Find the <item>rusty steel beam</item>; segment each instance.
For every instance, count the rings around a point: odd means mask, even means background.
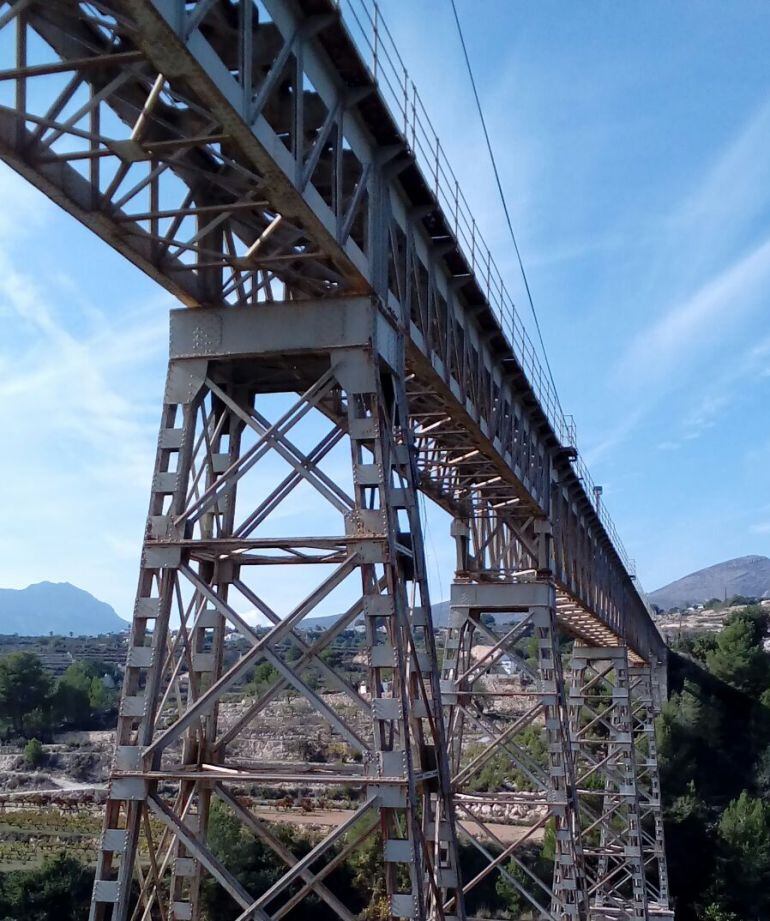
[[[198,919],[204,871],[228,891],[247,917],[281,917],[312,891],[344,917],[349,911],[327,887],[329,873],[376,827],[335,829],[313,852],[323,867],[278,849],[238,797],[239,783],[357,785],[361,810],[379,813],[391,917],[463,918],[465,895],[490,873],[500,873],[544,918],[582,919],[602,911],[636,919],[669,910],[650,718],[666,653],[631,566],[576,450],[573,425],[565,418],[374,3],[354,0],[363,18],[345,18],[335,0],[46,0],[0,2],[0,92],[0,158],[193,310],[174,313],[168,378],[92,919],[123,921],[143,834],[151,850],[150,874],[139,872],[141,897],[133,918]],[[543,798],[555,827],[557,862],[552,884],[531,879],[515,847],[489,848],[494,835],[468,806],[463,785],[491,758],[504,754]],[[329,769],[244,761],[236,752],[245,732],[291,689],[362,766],[353,769],[340,755]],[[418,490],[451,514],[458,548],[453,621],[447,636],[442,705],[416,498]],[[276,852],[288,868],[281,883],[262,893],[248,893],[211,852],[207,832],[212,794]],[[636,710],[620,705],[605,718],[609,751],[596,761],[583,713],[594,706],[584,678],[597,660],[575,667],[571,712],[561,670],[559,632],[618,661],[602,678],[623,696],[635,668]],[[320,655],[358,618],[366,625],[368,692],[352,687]],[[271,534],[276,516],[304,489],[335,524],[322,534]],[[257,579],[265,566],[300,567],[314,588],[294,607],[268,602]],[[229,727],[219,718],[223,698],[259,661],[270,664],[275,678]],[[337,622],[319,638],[307,639],[297,627],[356,575],[364,589],[337,609]],[[483,688],[513,662],[526,672],[520,645],[526,634],[538,641],[532,691]],[[521,730],[544,726],[551,763],[544,771],[516,741]],[[487,861],[475,879],[462,880],[457,862],[457,828]],[[581,776],[599,771],[605,784],[604,805],[596,815],[581,797]],[[278,483],[249,494],[249,485],[270,457],[284,466]],[[492,727],[488,708],[517,695],[529,705]],[[224,668],[227,629],[236,629],[249,645],[237,662]],[[503,634],[480,616],[513,609],[519,625]],[[326,466],[347,447],[352,477],[345,485]],[[469,754],[463,741],[471,728],[490,730],[485,750]],[[326,433],[308,444],[296,435],[311,417]],[[262,397],[282,393],[290,406],[274,419]],[[268,624],[258,631],[237,612],[246,604]],[[316,691],[309,674],[320,674],[340,698]],[[153,844],[150,814],[165,828]]]
[[[191,6],[175,0],[116,0],[96,5],[92,17],[74,1],[15,5],[2,22],[21,37],[32,28],[50,45],[54,59],[49,64],[28,60],[25,40],[14,41],[14,60],[4,61],[0,80],[16,87],[17,107],[0,109],[0,153],[7,162],[188,305],[258,305],[280,296],[325,297],[375,290],[405,326],[412,413],[446,413],[452,425],[419,437],[424,489],[456,515],[467,501],[481,503],[514,530],[532,514],[547,514],[554,525],[554,571],[559,588],[583,610],[581,627],[621,634],[641,659],[661,659],[663,646],[622,558],[570,458],[569,429],[550,403],[515,315],[505,304],[496,305],[475,250],[469,261],[461,226],[442,211],[441,185],[428,181],[418,163],[417,126],[398,126],[331,0],[293,6],[274,0],[241,9],[219,3]],[[108,108],[125,132],[107,137],[101,129]],[[73,117],[65,104],[84,89],[90,94]],[[60,75],[61,86],[50,84],[47,102],[39,79]],[[498,486],[473,487],[495,475],[503,477]]]

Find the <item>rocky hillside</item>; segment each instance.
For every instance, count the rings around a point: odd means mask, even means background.
[[[738,595],[761,598],[770,596],[770,559],[764,556],[751,555],[730,560],[699,570],[654,591],[648,595],[650,601],[664,610],[694,604],[702,604],[713,598],[724,599]]]
[[[95,635],[109,633],[118,633],[128,628],[128,624],[118,616],[110,605],[97,599],[87,592],[68,583],[41,582],[22,589],[0,589],[0,634],[32,636],[54,634]]]

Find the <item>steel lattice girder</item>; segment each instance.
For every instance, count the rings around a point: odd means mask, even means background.
[[[629,672],[634,735],[636,748],[635,755],[642,835],[642,846],[646,875],[648,903],[651,912],[658,916],[670,910],[669,892],[661,795],[654,721],[660,712],[665,684],[665,676],[662,669],[644,664],[630,667]]]
[[[531,574],[522,579],[488,584],[466,581],[453,583],[442,673],[442,696],[445,705],[455,807],[460,836],[471,842],[486,859],[485,867],[463,885],[466,894],[491,873],[499,873],[542,918],[559,921],[585,918],[587,901],[571,749],[567,729],[566,697],[559,651],[554,587],[546,581],[535,581]],[[540,807],[541,815],[518,840],[505,845],[478,812],[519,802]],[[521,858],[547,825],[553,825],[555,857],[552,883],[542,880]],[[495,758],[501,758],[520,774],[519,790],[499,789],[475,792],[474,782],[483,768]],[[547,762],[541,765],[527,749],[521,734],[541,726],[546,742]],[[535,662],[529,665],[518,644],[531,634],[536,646]],[[502,626],[487,622],[488,615],[514,617],[513,624]],[[514,689],[513,672],[529,679],[528,689]],[[484,740],[479,752],[470,741],[474,738]]]
[[[510,344],[516,329],[503,331],[409,147],[354,46],[332,0],[186,3],[181,0],[108,0],[86,5],[70,0],[0,3],[0,27],[16,33],[4,46],[13,50],[0,73],[0,89],[13,90],[8,105],[0,106],[0,157],[189,305],[260,305],[277,297],[321,297],[375,291],[404,329],[407,350],[409,410],[419,446],[420,487],[456,515],[470,502],[505,520],[511,508],[527,516],[547,515],[553,523],[553,573],[574,632],[592,642],[607,634],[621,637],[641,660],[662,661],[665,649],[638,592],[582,485]]]
[[[575,643],[569,673],[569,733],[573,749],[580,808],[581,825],[591,916],[599,919],[618,911],[625,912],[630,921],[644,921],[649,915],[649,910],[642,842],[642,819],[633,728],[628,652],[624,646],[590,647]]]
[[[304,896],[315,892],[343,918],[353,919],[341,896],[328,888],[323,879],[359,840],[380,829],[392,917],[463,917],[436,659],[414,483],[415,466],[398,364],[400,335],[365,301],[347,334],[337,328],[335,344],[323,347],[316,314],[290,328],[251,311],[213,314],[182,311],[173,316],[170,362],[107,809],[91,918],[126,919],[131,882],[142,838],[150,860],[135,918],[159,902],[173,919],[198,918],[202,867],[242,906],[242,917],[281,917]],[[350,752],[360,756],[361,765],[250,763],[228,753],[245,729],[287,685],[293,688]],[[252,783],[279,785],[297,779],[320,790],[345,783],[360,789],[360,807],[301,859],[290,853],[238,796]],[[247,892],[207,845],[207,824],[212,793],[287,863],[286,874],[264,892]],[[370,694],[363,696],[318,656],[330,641],[358,617],[364,619]],[[338,526],[335,537],[275,536],[275,516],[301,485],[310,489]],[[265,565],[317,568],[323,573],[301,603],[280,611],[265,600],[259,576]],[[335,438],[343,416],[353,463],[349,490],[320,463],[328,432],[306,450],[295,438],[313,412]],[[224,695],[260,660],[272,664],[277,678],[233,726],[222,726],[220,711]],[[301,622],[357,575],[361,588],[332,626],[314,641],[296,631]],[[284,464],[273,491],[249,493],[250,481],[276,454]],[[233,664],[224,667],[225,627],[237,629],[251,647]],[[259,406],[261,396],[298,390],[287,408],[271,423]],[[314,690],[304,675],[312,665],[338,688],[344,705]],[[244,600],[263,613],[270,625],[266,632],[255,629],[235,610]],[[164,829],[159,840],[152,837],[150,817]],[[304,305],[284,304],[284,312],[304,311]],[[288,660],[286,643],[300,654]]]

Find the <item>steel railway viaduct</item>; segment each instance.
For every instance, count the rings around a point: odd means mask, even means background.
[[[572,435],[373,0],[17,0],[0,4],[0,154],[5,162],[172,293],[184,307],[172,312],[169,365],[91,919],[198,919],[202,877],[210,876],[232,896],[240,918],[280,919],[311,894],[347,921],[354,915],[328,876],[370,834],[382,847],[389,917],[464,919],[480,882],[500,873],[523,897],[526,918],[641,920],[670,914],[652,718],[665,691],[665,650],[619,542],[575,449]],[[322,793],[343,784],[358,791],[355,812],[302,857],[288,851],[242,795],[250,786],[291,783]],[[288,688],[326,721],[339,754],[325,763],[249,759],[238,740]],[[211,799],[219,800],[285,864],[285,873],[265,891],[247,891],[206,842]],[[436,647],[427,588],[419,494],[450,512],[457,551],[449,625]],[[353,622],[363,623],[369,676],[366,692],[352,686],[321,654]],[[524,796],[543,816],[515,845],[497,840],[486,816]],[[261,661],[273,665],[274,683],[234,719],[223,720],[222,698]],[[546,825],[554,835],[554,876],[542,880],[526,859],[534,837]],[[508,760],[517,784],[481,791],[473,780],[495,758]],[[223,665],[226,629],[239,630],[251,647],[234,665]],[[310,634],[301,627],[308,614],[337,612],[334,625]],[[536,757],[524,742],[533,725],[545,740],[545,757]],[[269,628],[252,628],[239,611],[258,610]],[[458,861],[459,846],[475,851],[472,875]],[[527,679],[512,694],[511,669]],[[311,672],[337,693],[319,693]],[[564,657],[560,634],[575,641]]]

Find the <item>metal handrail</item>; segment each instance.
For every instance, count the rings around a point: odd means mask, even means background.
[[[490,306],[495,314],[518,362],[523,370],[553,429],[562,444],[576,448],[574,422],[562,412],[559,400],[549,375],[544,372],[531,339],[508,291],[498,268],[473,216],[416,87],[409,74],[376,0],[334,0],[351,35],[367,65],[394,120],[399,127],[439,205],[452,232]],[[573,466],[595,508],[597,514],[630,576],[635,576],[635,564],[630,558],[604,505],[595,499],[594,483],[582,458],[578,455]]]

